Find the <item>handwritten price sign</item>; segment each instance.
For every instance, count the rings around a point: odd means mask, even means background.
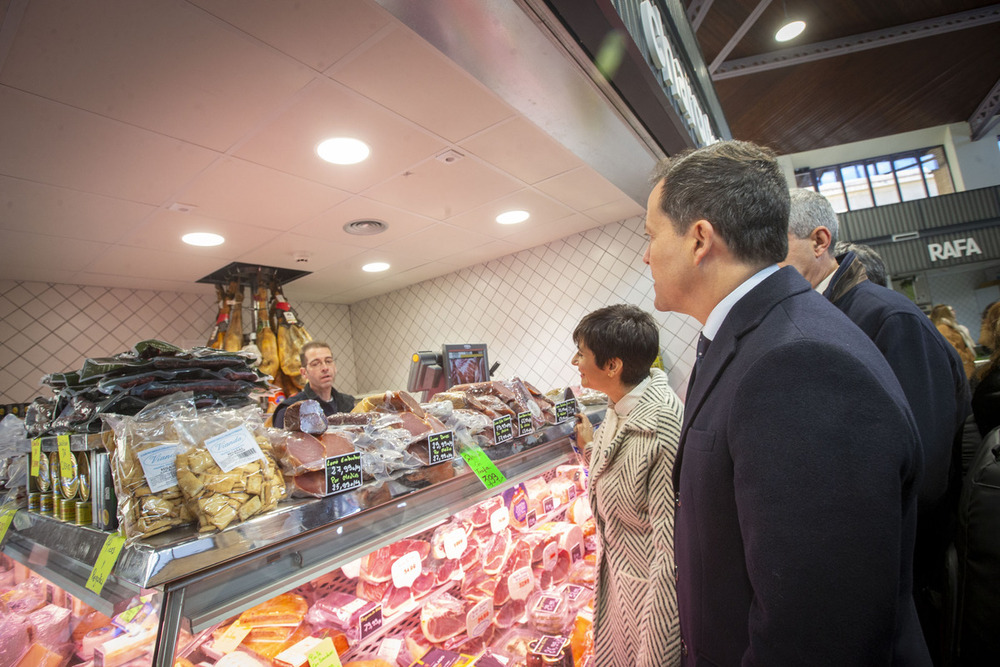
[[[85,587],[95,593],[100,594],[118,559],[125,542],[125,536],[119,532],[108,536],[99,554]]]
[[[471,448],[461,452],[462,457],[473,471],[479,478],[487,489],[493,488],[507,481],[500,471],[481,448]]]

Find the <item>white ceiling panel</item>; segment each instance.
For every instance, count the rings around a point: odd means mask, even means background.
[[[220,267],[229,263],[228,259],[251,251],[280,236],[281,232],[271,229],[258,228],[235,222],[204,217],[197,213],[184,213],[167,210],[158,210],[140,227],[134,229],[118,244],[125,247],[140,248],[183,254],[192,252],[196,255],[218,258]],[[221,235],[226,240],[221,246],[195,247],[185,244],[181,239],[186,233],[207,232]]]
[[[195,282],[229,263],[219,259],[216,255],[205,252],[213,250],[208,248],[194,248],[185,252],[170,252],[130,246],[116,245],[108,248],[87,267],[87,272],[127,277],[148,278],[160,280],[174,280],[182,284]]]
[[[283,268],[302,270],[314,272],[362,254],[366,249],[320,238],[291,233],[277,235],[269,239],[253,250],[239,255],[239,261],[254,264],[263,264]],[[308,261],[302,262],[298,260],[304,257]]]
[[[294,228],[296,233],[327,239],[340,241],[348,244],[371,248],[379,246],[415,232],[438,221],[364,196],[358,195],[326,211],[315,218]],[[364,236],[351,235],[342,230],[345,224],[356,221],[374,219],[388,224],[387,230],[376,235]]]
[[[376,252],[383,252],[390,256],[397,256],[410,254],[422,258],[425,262],[436,260],[478,247],[492,241],[491,237],[471,230],[459,228],[443,223],[439,223],[401,239],[379,246]]]
[[[278,230],[288,230],[348,199],[349,193],[318,183],[235,158],[225,158],[215,163],[193,183],[176,196],[179,203],[197,206],[197,211],[200,215]]]
[[[528,184],[533,184],[583,165],[581,160],[523,116],[516,116],[483,131],[460,142],[460,147],[497,166]]]
[[[547,224],[573,214],[574,210],[548,196],[530,188],[525,188],[516,192],[491,201],[468,212],[448,219],[448,223],[471,229],[482,229],[491,236],[497,238],[511,238],[519,236],[527,229]],[[524,222],[516,224],[501,224],[496,222],[496,218],[499,214],[515,210],[524,210],[532,216]]]
[[[623,196],[622,198],[593,208],[586,209],[584,212],[587,216],[593,219],[600,224],[607,224],[624,220],[628,218],[641,215],[645,215],[645,208],[628,198]]]
[[[0,176],[0,229],[27,231],[45,235],[113,243],[119,240],[155,210],[153,206],[78,191]]]
[[[297,62],[268,49],[184,2],[135,2],[127,1],[104,3],[108,12],[93,11],[93,3],[33,2],[28,7],[0,78],[4,84],[111,118],[220,151],[226,150],[273,109],[275,103],[305,86],[315,74]]]
[[[0,278],[19,279],[24,271],[31,269],[35,276],[37,268],[65,271],[80,271],[101,256],[111,245],[104,243],[13,231],[5,231],[3,237],[3,260],[0,264]]]
[[[625,197],[624,193],[591,168],[584,166],[569,172],[564,173],[538,183],[535,186],[540,190],[576,209],[583,211],[617,201]]]
[[[387,108],[407,117],[432,132],[450,141],[456,142],[514,114],[513,110],[499,100],[474,79],[410,31],[400,26],[342,65],[331,69],[330,75]]]

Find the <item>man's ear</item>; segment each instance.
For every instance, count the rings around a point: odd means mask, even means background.
[[[818,258],[829,251],[831,247],[832,236],[829,229],[824,226],[819,226],[811,232],[810,237],[812,244],[814,256]]]
[[[713,225],[707,220],[703,219],[695,221],[689,228],[688,234],[694,243],[694,258],[695,264],[700,264],[708,254],[716,240],[714,229]]]

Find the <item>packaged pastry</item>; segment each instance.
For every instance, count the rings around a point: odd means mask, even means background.
[[[241,614],[238,619],[241,624],[254,628],[266,626],[297,626],[302,623],[308,610],[308,604],[303,596],[293,593],[285,593],[275,597],[268,601],[251,608]]]
[[[348,640],[353,643],[359,642],[360,634],[360,622],[363,617],[373,611],[378,605],[374,602],[363,599],[347,593],[333,592],[320,599],[309,609],[306,620],[314,626],[324,625],[344,633]]]

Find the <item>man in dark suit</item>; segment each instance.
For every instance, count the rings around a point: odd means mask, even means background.
[[[687,313],[702,323],[707,346],[690,381],[673,482],[676,495],[676,563],[684,665],[930,665],[911,595],[917,488],[922,470],[921,451],[913,417],[893,372],[871,340],[790,267],[778,269],[787,252],[788,188],[772,153],[749,143],[729,141],[692,151],[661,166],[647,204],[645,262],[651,266],[657,310]]]
[[[928,317],[908,297],[871,282],[867,267],[854,252],[835,254],[839,224],[832,206],[826,198],[811,189],[792,190],[788,232],[789,250],[785,263],[794,267],[819,291],[871,338],[892,368],[908,400],[918,428],[923,450],[924,473],[918,494],[918,518],[914,565],[914,592],[925,635],[933,653],[945,662],[944,648],[938,646],[943,630],[939,607],[947,546],[953,541],[961,480],[961,448],[963,428],[971,408],[969,387],[962,361],[954,347],[942,336]]]

